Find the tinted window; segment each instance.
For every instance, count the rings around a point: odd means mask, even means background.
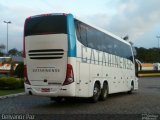
[[[132,61],[133,61],[132,53],[131,48],[130,46],[116,39],[111,36],[100,31],[96,29],[81,22],[77,20],[75,20],[75,25],[76,30],[77,38],[84,46],[101,51],[118,56],[128,59]]]
[[[28,19],[25,26],[25,36],[33,35],[44,34],[52,34],[63,33],[67,33],[67,25],[66,16],[58,15],[56,16],[41,16]]]
[[[132,57],[131,47],[129,45],[125,45],[124,48],[125,48],[124,51],[124,57],[132,61],[133,61],[133,55]]]
[[[99,31],[98,31],[95,29],[89,26],[87,30],[87,35],[88,47],[101,51],[102,51],[102,45],[103,33],[102,33]]]
[[[87,28],[85,24],[81,24],[77,21],[75,22],[76,30],[77,38],[84,46],[88,46],[87,43]]]
[[[106,52],[111,54],[115,53],[113,51],[114,42],[113,38],[107,35],[105,35],[103,42],[103,44],[107,47],[103,50]]]

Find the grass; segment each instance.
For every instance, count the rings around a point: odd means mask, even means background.
[[[22,87],[21,89],[11,90],[0,90],[0,96],[2,96],[6,95],[19,93],[24,92],[24,89]]]

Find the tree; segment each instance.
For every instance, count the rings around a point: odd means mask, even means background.
[[[3,50],[5,50],[5,45],[1,44],[0,45],[0,56],[3,56],[4,54]]]
[[[148,49],[142,47],[138,48],[136,47],[137,54],[136,58],[138,59],[142,62],[149,63],[153,63],[160,62],[160,49],[156,48],[152,48]]]
[[[22,57],[23,55],[23,51],[18,51],[17,55]]]
[[[14,49],[10,49],[8,52],[8,55],[12,56],[16,56],[18,54],[18,50],[16,48],[12,48]]]
[[[8,53],[9,56],[23,56],[23,51],[19,51],[15,48],[11,49],[10,49]]]

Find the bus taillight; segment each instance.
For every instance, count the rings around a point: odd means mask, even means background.
[[[27,68],[25,64],[24,66],[24,82],[27,84],[31,85],[28,79],[27,72]]]
[[[67,64],[67,67],[66,78],[63,84],[63,85],[67,85],[70,84],[74,82],[74,78],[73,69],[71,64]]]
[[[67,16],[67,14],[65,13],[62,14],[65,16]]]

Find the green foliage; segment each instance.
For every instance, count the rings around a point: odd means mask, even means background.
[[[13,48],[9,50],[8,53],[9,56],[22,56],[23,55],[23,51],[19,51],[15,48]]]
[[[14,56],[17,55],[18,51],[16,48],[12,48],[14,49],[10,49],[8,52],[8,55]]]
[[[21,89],[9,90],[0,90],[0,96],[8,95],[11,94],[15,94],[24,92],[24,88],[19,88]]]
[[[14,72],[14,73],[17,77],[22,78],[24,77],[24,63],[19,63]]]
[[[4,53],[0,51],[0,57],[4,56]]]
[[[24,87],[24,83],[22,79],[17,79],[13,77],[4,77],[0,78],[0,89],[3,90],[11,90],[15,89],[22,88]]]
[[[4,56],[4,54],[3,50],[5,50],[5,45],[1,44],[0,45],[0,56]]]
[[[148,63],[155,63],[160,62],[160,49],[156,48],[152,48],[148,49],[141,47],[140,48],[136,48],[137,54],[136,58],[140,60],[141,62]]]

